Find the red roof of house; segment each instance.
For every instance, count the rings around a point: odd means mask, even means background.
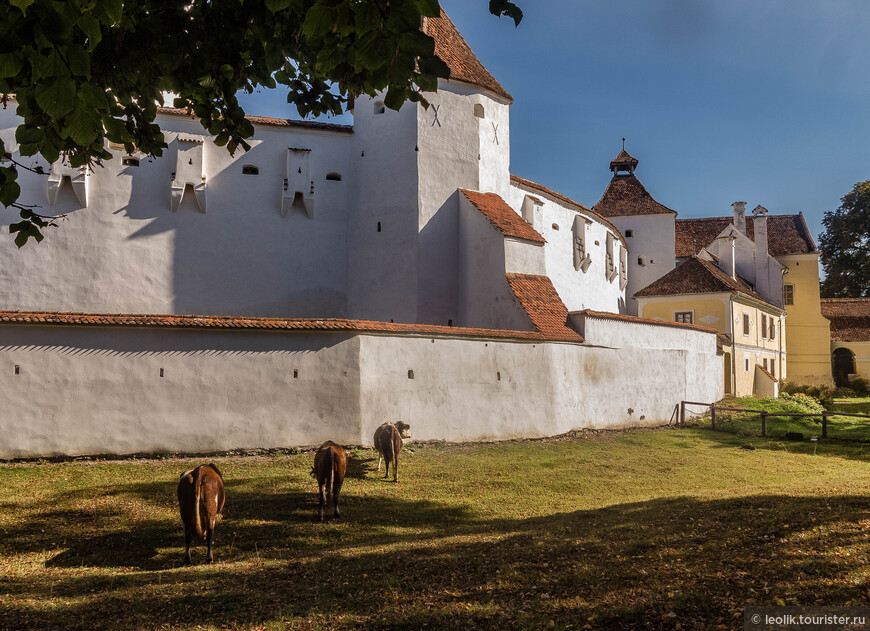
[[[649,285],[635,293],[633,297],[646,297],[728,292],[736,291],[771,305],[776,306],[740,280],[731,278],[728,274],[713,263],[702,259],[696,256],[692,256],[674,269]]]
[[[870,342],[870,298],[843,298],[839,299],[821,299],[821,314],[831,322],[830,331],[832,340],[842,342]]]
[[[537,330],[548,339],[555,340],[582,342],[583,337],[568,325],[568,311],[555,289],[550,279],[546,276],[508,273],[506,278],[517,299]]]
[[[768,253],[774,257],[795,254],[815,253],[817,250],[802,213],[794,215],[768,215]],[[676,257],[687,257],[697,254],[701,249],[710,245],[727,226],[733,224],[733,217],[716,217],[712,218],[677,219],[675,223]],[[754,223],[752,217],[747,217],[746,222],[747,236],[754,241]]]
[[[534,300],[534,292],[525,291],[521,285],[522,305],[532,309],[533,321],[538,331],[523,331],[458,327],[422,324],[411,324],[343,319],[290,318],[148,314],[110,314],[54,312],[0,311],[0,324],[62,326],[192,328],[215,329],[247,329],[293,331],[328,331],[335,332],[439,336],[528,340],[582,341],[582,337],[570,330],[566,331],[559,327],[550,325],[548,318],[538,315],[547,311],[547,297],[552,304],[553,298],[542,291],[539,303]],[[564,308],[556,293],[555,299]],[[556,309],[557,305],[549,304],[550,309]]]
[[[630,315],[596,311],[587,309],[570,313],[575,314],[581,314],[587,317],[591,317],[601,319],[617,320],[627,322],[689,329],[711,333],[718,335],[720,334],[716,329],[700,325],[647,318]]]
[[[527,222],[523,219],[498,195],[494,193],[482,193],[463,189],[459,189],[464,196],[470,201],[472,205],[486,217],[490,223],[506,236],[541,243],[546,243],[545,239]]]
[[[613,176],[601,199],[593,206],[593,210],[606,217],[649,215],[664,214],[677,215],[675,211],[661,204],[654,199],[635,175],[618,174]]]
[[[434,18],[423,18],[423,32],[433,38],[435,45],[435,53],[450,69],[450,80],[460,81],[484,88],[502,97],[512,104],[513,98],[488,71],[476,56],[459,32],[456,26],[442,9],[440,17]]]
[[[578,202],[568,197],[558,193],[540,184],[518,176],[510,175],[511,182],[519,187],[530,189],[550,197],[555,200],[575,209],[589,214],[598,218],[604,224],[609,227],[628,249],[628,247],[624,237],[617,227],[606,218],[593,210]]]
[[[348,133],[353,133],[353,126],[340,124],[327,123],[316,121],[308,121],[269,117],[249,115],[244,117],[253,123],[267,125],[285,127],[291,127]],[[200,120],[196,115],[187,109],[166,107],[157,107],[158,114],[165,114],[181,116],[186,116],[196,120]]]

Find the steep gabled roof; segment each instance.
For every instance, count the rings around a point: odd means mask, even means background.
[[[847,298],[843,299],[821,299],[821,314],[831,322],[830,331],[832,340],[842,342],[870,342],[870,298]]]
[[[613,176],[602,197],[591,209],[606,217],[649,215],[677,215],[675,211],[661,204],[654,199],[635,175],[618,174]]]
[[[692,256],[674,269],[649,285],[635,293],[633,297],[648,297],[727,292],[737,291],[778,308],[739,279],[734,279],[713,263],[702,259],[696,256]]]
[[[768,253],[774,257],[792,254],[805,254],[817,252],[816,246],[801,212],[795,215],[768,215]],[[727,226],[733,224],[733,217],[715,217],[711,218],[677,219],[675,223],[676,257],[687,257],[697,254],[701,249],[710,245]],[[754,241],[754,223],[751,217],[747,217],[746,224],[747,236]]]
[[[545,239],[528,223],[524,220],[498,195],[494,193],[482,193],[463,189],[459,189],[472,205],[486,217],[492,225],[506,236],[541,243],[546,243]]]
[[[548,339],[579,342],[583,341],[583,337],[568,325],[568,311],[555,289],[550,279],[546,276],[508,273],[506,276],[511,289],[522,307],[529,317],[536,330]]]
[[[450,80],[460,81],[485,88],[512,103],[513,98],[488,71],[476,56],[470,47],[461,35],[453,22],[442,9],[440,17],[434,18],[423,18],[423,32],[433,38],[435,45],[435,53],[450,69]]]

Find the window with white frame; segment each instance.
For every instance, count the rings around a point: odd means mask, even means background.
[[[693,324],[693,311],[678,311],[674,313],[674,321],[680,323]]]

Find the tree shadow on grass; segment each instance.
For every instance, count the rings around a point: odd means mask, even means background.
[[[866,530],[870,501],[864,496],[808,496],[762,495],[723,499],[667,498],[525,519],[480,519],[468,511],[431,502],[356,498],[358,521],[326,526],[290,521],[289,531],[275,531],[270,520],[254,523],[255,515],[287,516],[281,501],[239,497],[240,513],[219,526],[237,537],[236,547],[217,546],[215,566],[115,574],[37,573],[14,583],[21,598],[6,603],[4,624],[14,627],[115,628],[135,623],[150,627],[169,625],[259,626],[272,623],[304,628],[410,629],[429,628],[525,628],[590,624],[591,628],[704,628],[741,626],[740,608],[750,601],[759,604],[841,605],[865,603]],[[258,540],[272,556],[256,557],[237,547],[241,538]],[[394,513],[399,529],[383,529],[376,524],[384,509]],[[168,525],[150,524],[153,536],[166,537]],[[56,593],[76,597],[46,604],[51,589]]]

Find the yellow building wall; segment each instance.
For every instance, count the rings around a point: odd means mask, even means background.
[[[734,393],[738,396],[751,396],[755,394],[756,376],[756,365],[765,366],[778,380],[788,378],[788,367],[786,357],[788,330],[787,321],[771,310],[764,310],[755,305],[731,301],[731,294],[724,294],[716,298],[686,295],[665,298],[639,299],[640,315],[646,318],[656,318],[674,321],[675,312],[690,311],[694,313],[694,323],[703,326],[707,326],[725,334],[734,334],[733,345],[724,349],[732,358]],[[762,314],[767,316],[769,328],[771,321],[776,330],[773,341],[768,330],[766,337],[762,337]],[[750,323],[748,335],[744,335],[743,321],[746,317]],[[729,328],[729,318],[733,318],[733,328]],[[728,392],[729,379],[726,374],[726,392]]]
[[[778,257],[779,261],[789,269],[783,280],[784,284],[793,286],[794,304],[782,306],[787,312],[786,327],[788,338],[788,378],[799,384],[822,385],[833,385],[830,360],[831,346],[829,321],[822,316],[820,306],[819,267],[817,254]]]

